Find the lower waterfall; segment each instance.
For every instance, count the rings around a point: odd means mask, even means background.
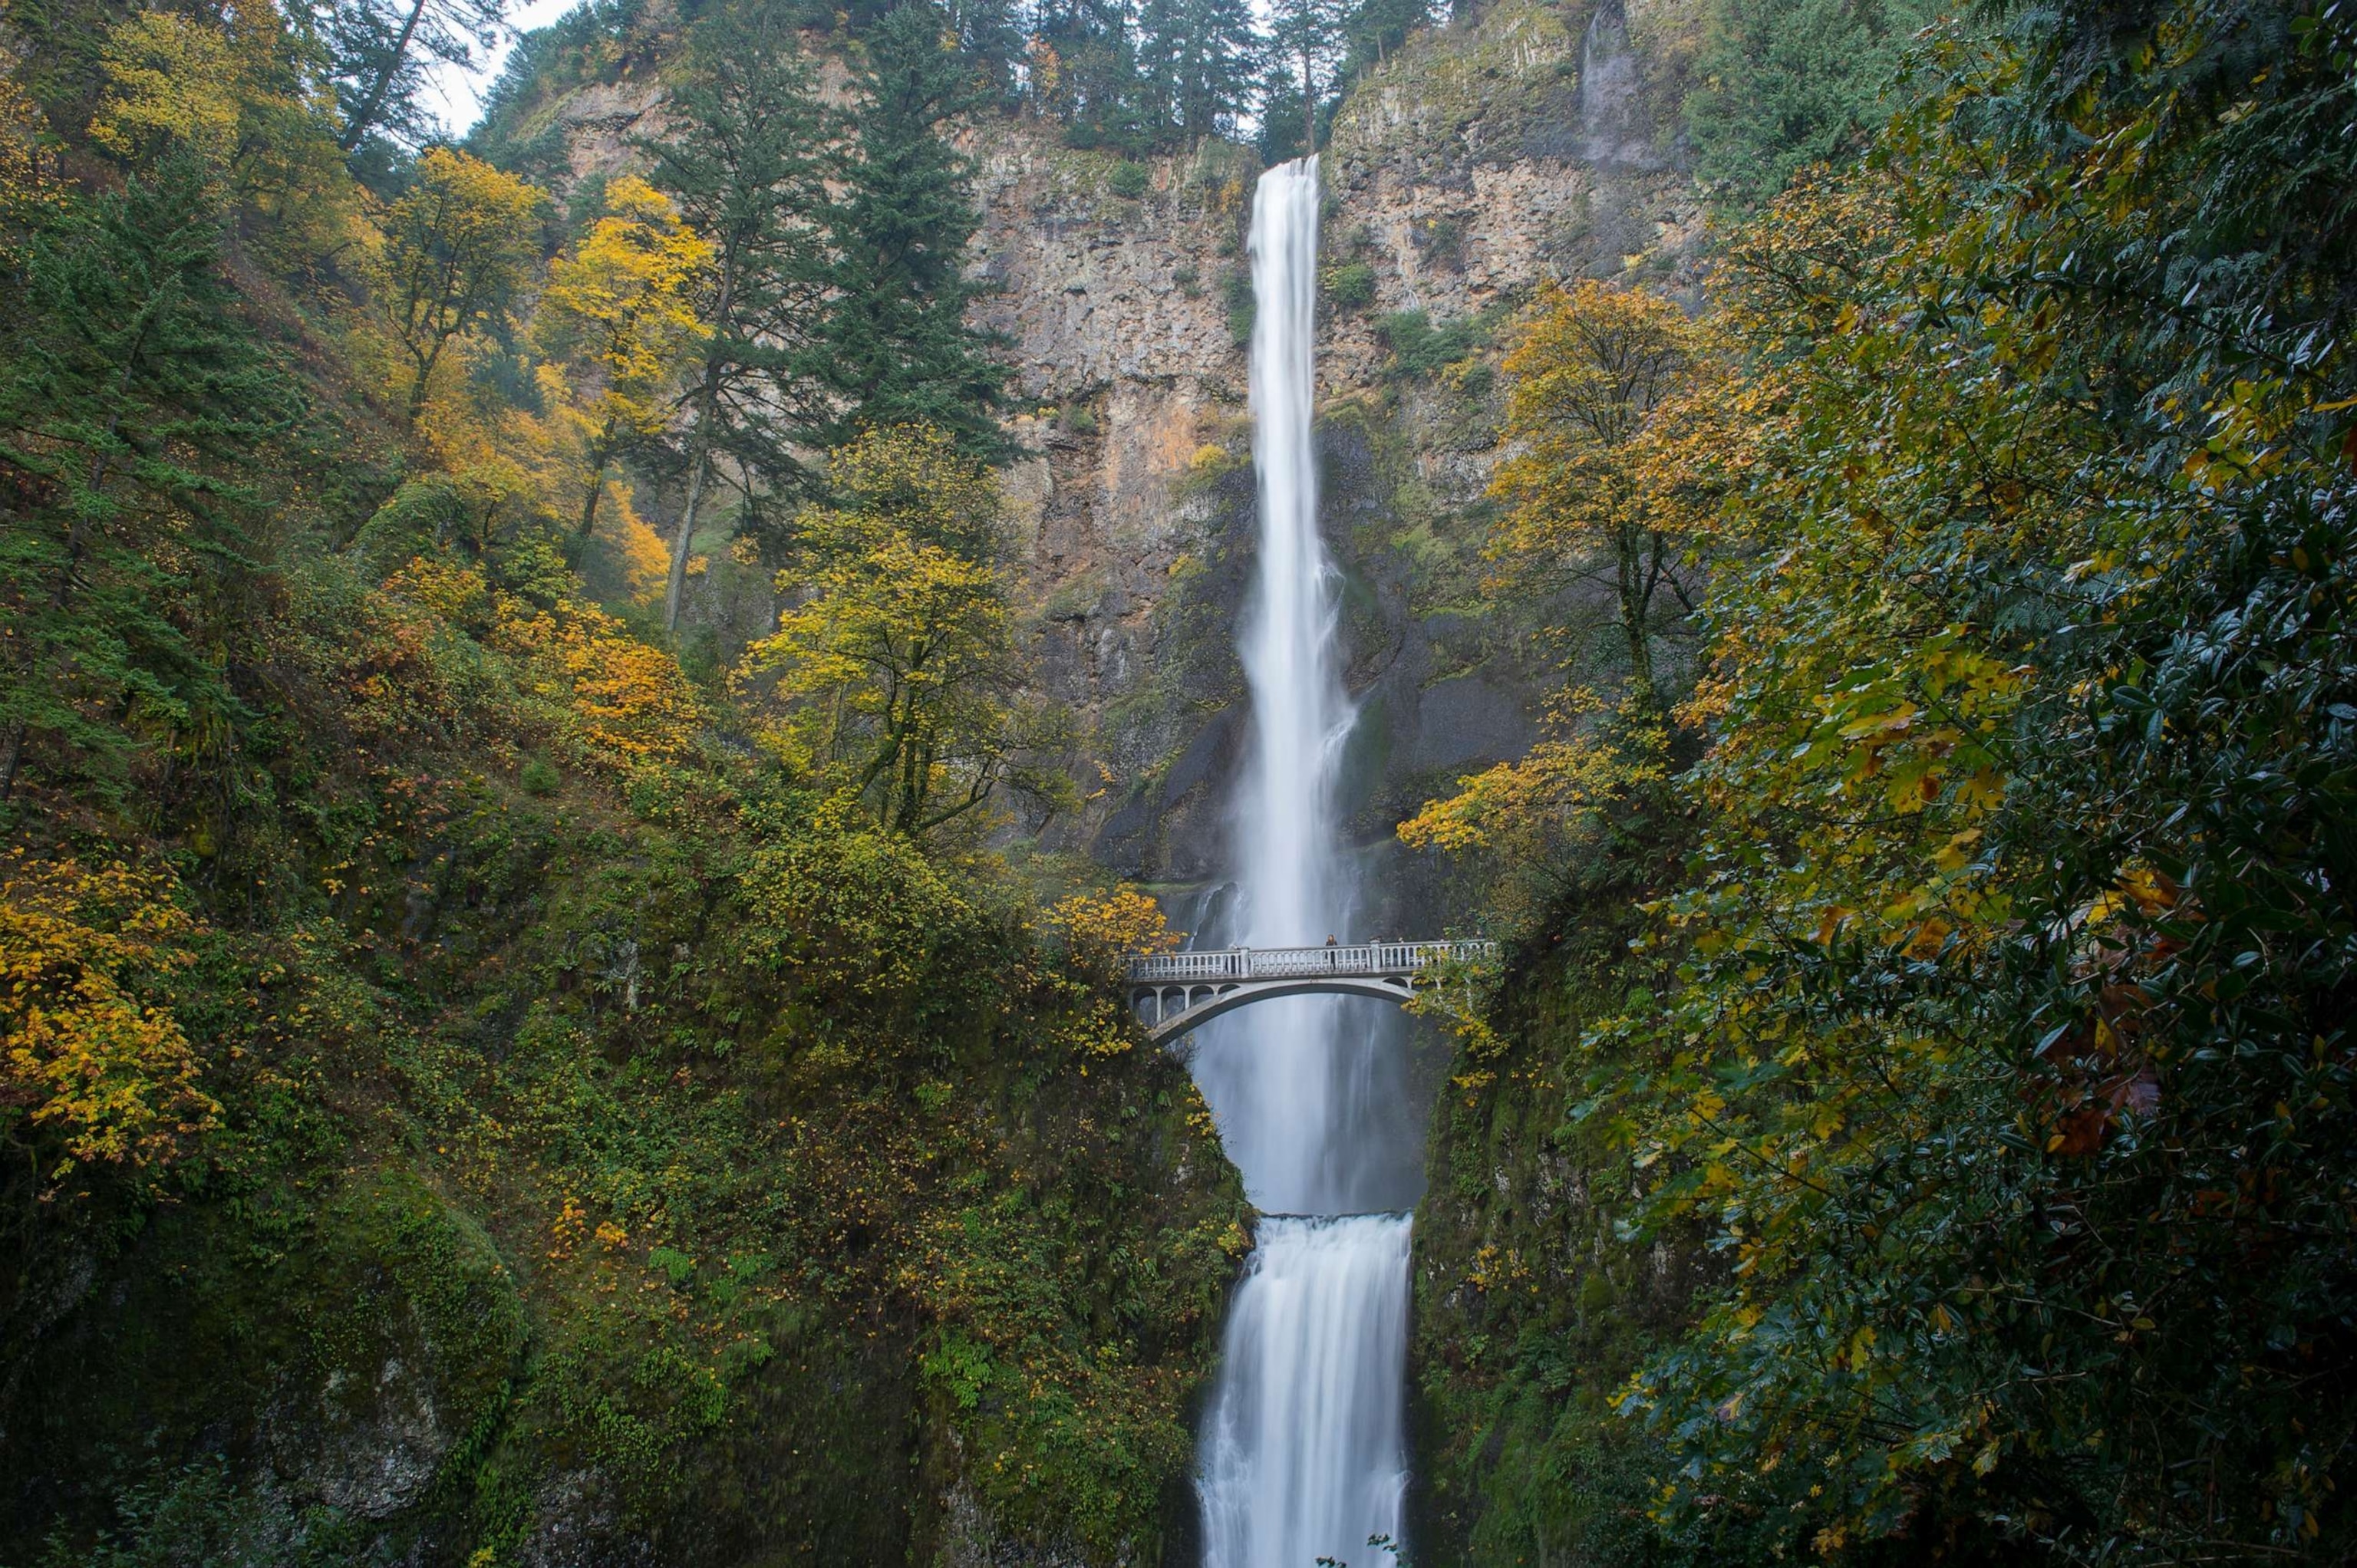
[[[1207,1568],[1311,1568],[1322,1557],[1365,1565],[1371,1536],[1399,1537],[1406,1474],[1404,1423],[1410,1216],[1399,1211],[1398,1159],[1377,1120],[1379,1037],[1368,1003],[1315,997],[1259,1004],[1198,1030],[1195,1071],[1254,1201],[1269,1213],[1232,1307],[1198,1468]],[[1318,533],[1313,413],[1318,181],[1315,156],[1267,170],[1255,193],[1250,245],[1256,308],[1250,360],[1259,512],[1259,568],[1239,649],[1253,699],[1254,743],[1236,800],[1235,937],[1244,946],[1286,946],[1347,934],[1351,897],[1335,804],[1338,769],[1354,717],[1338,671],[1337,577]]]
[[[1405,1215],[1375,1214],[1330,1218],[1270,1217],[1260,1225],[1258,1246],[1226,1331],[1222,1383],[1204,1440],[1201,1477],[1206,1520],[1206,1560],[1211,1564],[1314,1564],[1321,1555],[1355,1563],[1371,1533],[1396,1534],[1405,1487],[1402,1376],[1406,1344],[1409,1221]]]

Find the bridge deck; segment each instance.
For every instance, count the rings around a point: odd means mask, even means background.
[[[1486,941],[1399,941],[1295,948],[1191,950],[1136,958],[1129,966],[1128,980],[1139,985],[1303,978],[1311,976],[1409,977],[1434,964],[1477,960],[1495,951],[1496,943]]]
[[[1398,1004],[1411,999],[1423,973],[1450,962],[1480,960],[1495,952],[1496,943],[1486,941],[1400,941],[1298,948],[1195,950],[1136,957],[1128,967],[1128,984],[1134,1006],[1152,1040],[1161,1043],[1189,1032],[1199,1023],[1262,999],[1319,993],[1372,997]]]

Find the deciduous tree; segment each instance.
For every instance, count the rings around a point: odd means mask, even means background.
[[[709,242],[684,226],[668,199],[637,177],[624,176],[607,186],[606,210],[573,251],[552,265],[534,320],[534,333],[549,359],[541,371],[552,396],[565,407],[578,437],[584,494],[578,532],[586,537],[594,531],[598,502],[614,461],[659,436],[672,417],[673,393],[708,333],[694,306],[714,254]]]
[[[997,527],[998,511],[991,476],[941,431],[901,427],[869,433],[839,455],[835,481],[847,504],[808,513],[803,530],[811,569],[779,585],[793,599],[772,635],[750,648],[737,678],[741,688],[767,693],[780,714],[770,735],[787,759],[862,806],[882,828],[919,835],[975,812],[1006,784],[1040,785],[1026,766],[1035,740],[1018,701],[1022,673],[1005,573],[979,534]]]
[[[388,209],[376,287],[393,332],[414,369],[405,408],[413,423],[425,404],[434,371],[451,340],[479,326],[500,322],[538,259],[538,220],[545,198],[535,188],[465,153],[436,147],[419,157],[410,186]]]
[[[1497,471],[1491,493],[1512,507],[1489,548],[1504,578],[1540,596],[1598,575],[1610,584],[1623,636],[1631,693],[1641,707],[1662,712],[1654,651],[1662,630],[1658,599],[1665,588],[1690,613],[1684,554],[1707,529],[1737,442],[1721,392],[1711,384],[1711,351],[1704,336],[1674,304],[1649,294],[1584,281],[1568,289],[1547,284],[1520,323],[1503,364],[1509,380],[1507,435],[1519,448]]]

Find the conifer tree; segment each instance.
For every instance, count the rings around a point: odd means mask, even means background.
[[[1396,50],[1415,29],[1430,23],[1432,9],[1430,0],[1355,0],[1343,18],[1344,55],[1338,70],[1340,80],[1354,81]]]
[[[1317,151],[1319,112],[1334,82],[1339,62],[1338,38],[1343,16],[1340,0],[1277,0],[1271,16],[1269,85],[1263,135],[1271,156],[1302,156]]]
[[[748,496],[762,483],[800,487],[808,478],[790,450],[792,438],[824,423],[829,412],[793,366],[797,350],[806,350],[826,273],[816,219],[825,199],[818,148],[828,134],[799,53],[795,29],[781,7],[769,4],[746,12],[724,10],[701,24],[694,39],[694,75],[672,98],[676,134],[647,147],[654,161],[654,183],[674,200],[683,220],[712,251],[694,310],[707,331],[687,393],[686,498],[673,543],[665,624],[675,628],[693,536],[719,457]]]
[[[965,307],[982,290],[963,274],[963,252],[980,220],[966,189],[970,166],[940,134],[943,124],[977,107],[980,96],[971,64],[943,46],[945,20],[936,6],[906,4],[883,19],[870,35],[858,86],[857,134],[834,153],[832,174],[842,194],[825,209],[833,304],[813,346],[795,357],[799,368],[838,403],[841,412],[820,431],[828,445],[840,445],[870,426],[923,423],[948,431],[969,455],[995,459],[1008,450],[993,413],[1007,372],[986,356],[992,338],[966,326]]]
[[[1261,69],[1263,45],[1248,0],[1146,0],[1139,14],[1137,53],[1151,101],[1157,140],[1191,143],[1206,136],[1232,133],[1250,106]]]
[[[430,62],[470,69],[479,52],[491,49],[503,29],[505,0],[328,0],[314,11],[314,26],[326,52],[328,75],[344,124],[338,140],[347,154],[357,152],[375,138],[413,148],[436,130],[420,99]]]
[[[122,768],[92,769],[68,758],[120,757],[138,734],[167,742],[226,716],[236,705],[220,671],[196,649],[174,614],[189,574],[239,559],[231,518],[241,492],[224,475],[294,406],[293,393],[231,314],[232,292],[221,274],[224,227],[217,182],[200,154],[173,150],[115,192],[64,205],[24,248],[22,273],[7,296],[14,342],[0,365],[0,800],[12,794],[32,746],[44,738],[58,749],[60,770],[88,774],[100,789],[120,788]]]

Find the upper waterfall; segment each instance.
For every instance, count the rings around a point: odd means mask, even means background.
[[[1409,1218],[1376,1212],[1387,1162],[1371,1110],[1378,1083],[1362,1003],[1307,995],[1265,1003],[1201,1030],[1195,1069],[1255,1203],[1289,1216],[1262,1221],[1257,1252],[1233,1305],[1198,1476],[1210,1568],[1306,1568],[1319,1558],[1360,1556],[1371,1535],[1398,1536],[1405,1483],[1404,1423]],[[1253,746],[1235,802],[1237,934],[1247,947],[1286,947],[1346,936],[1351,894],[1336,805],[1339,768],[1354,715],[1339,674],[1337,575],[1319,535],[1314,421],[1318,180],[1314,156],[1266,171],[1255,194],[1250,251],[1257,306],[1250,361],[1260,525],[1258,571],[1239,648],[1254,704]]]

